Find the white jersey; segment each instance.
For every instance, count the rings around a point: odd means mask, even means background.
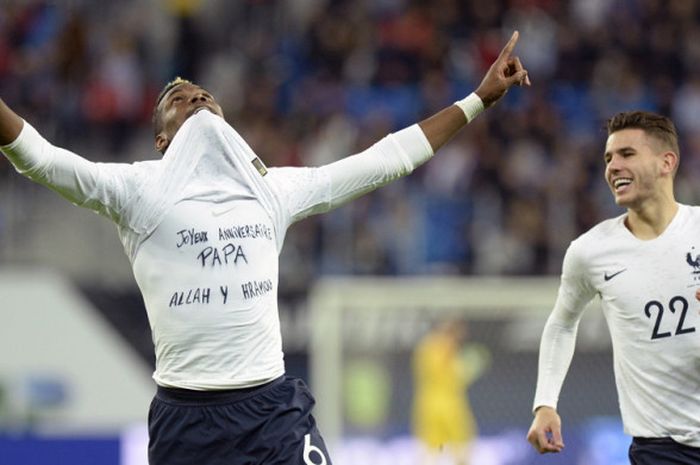
[[[26,122],[18,139],[2,149],[19,172],[53,189],[76,204],[94,210],[115,221],[147,308],[156,354],[155,381],[161,386],[201,390],[240,388],[262,384],[285,373],[277,303],[278,281],[278,257],[286,230],[294,222],[312,214],[327,211],[411,171],[433,155],[429,142],[417,125],[388,136],[364,152],[318,168],[264,168],[256,158],[255,183],[236,170],[230,154],[220,153],[230,140],[238,147],[243,143],[231,135],[233,129],[211,113],[203,111],[189,118],[178,132],[163,160],[175,149],[187,158],[199,150],[205,163],[184,169],[187,178],[199,178],[198,182],[173,183],[161,160],[126,164],[93,163],[49,143]],[[148,224],[154,218],[158,219],[153,228],[143,230],[134,225]],[[162,187],[152,181],[157,173],[169,186]],[[177,192],[177,198],[158,199],[165,193]],[[266,200],[261,200],[260,187],[264,181]],[[216,165],[223,158],[227,164]]]
[[[700,304],[694,296],[700,285],[700,207],[679,205],[679,210],[664,232],[653,240],[638,240],[624,225],[625,215],[602,222],[571,243],[565,257],[558,298],[542,337],[535,407],[543,405],[556,407],[560,390],[573,353],[577,327],[584,305],[598,294],[610,330],[613,347],[615,378],[625,432],[635,437],[670,437],[679,442],[700,448]]]

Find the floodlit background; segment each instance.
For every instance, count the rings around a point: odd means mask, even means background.
[[[606,217],[620,214],[602,178],[603,121],[617,111],[642,108],[673,116],[681,134],[682,166],[677,179],[677,198],[684,203],[698,202],[700,166],[700,3],[693,0],[165,0],[0,0],[0,96],[49,139],[94,161],[129,162],[156,157],[150,120],[154,98],[165,83],[177,75],[199,82],[216,96],[228,118],[268,165],[319,165],[362,150],[386,134],[424,118],[473,90],[514,28],[522,33],[516,51],[531,74],[532,88],[513,90],[412,175],[327,215],[305,220],[290,230],[281,259],[280,302],[288,373],[308,379],[319,396],[318,414],[334,439],[334,464],[414,464],[419,451],[410,433],[411,351],[442,311],[417,301],[438,299],[471,322],[473,340],[490,353],[488,367],[468,392],[481,433],[473,450],[478,465],[626,463],[627,438],[621,435],[607,329],[594,309],[588,317],[561,403],[567,449],[564,455],[537,457],[525,441],[534,389],[538,338],[555,292],[563,254],[572,239]],[[152,345],[143,306],[113,225],[17,175],[5,160],[0,161],[0,464],[84,463],[98,465],[144,464],[144,421],[154,386],[149,377],[153,363]],[[364,285],[346,278],[380,275],[386,290],[360,308],[353,308],[352,295]],[[482,303],[461,294],[478,275],[504,278]],[[525,311],[514,303],[513,294],[526,276],[543,278]],[[329,287],[352,303],[330,299],[331,320],[317,314],[318,299]],[[324,323],[341,329],[332,353],[314,336],[325,331]],[[415,276],[422,276],[425,292],[393,311],[391,302],[416,289]],[[317,351],[334,354],[333,365],[324,365]]]

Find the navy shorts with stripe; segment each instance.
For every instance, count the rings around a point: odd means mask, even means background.
[[[194,391],[159,387],[151,405],[149,413],[149,465],[332,465],[328,453],[311,412],[315,400],[302,380],[284,376],[262,386],[239,390],[215,391]]]
[[[634,437],[629,450],[629,457],[631,465],[695,465],[700,464],[700,448],[694,447],[679,443],[670,438],[642,438]]]

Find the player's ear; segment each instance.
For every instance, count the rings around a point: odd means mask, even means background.
[[[156,136],[155,141],[155,147],[158,152],[163,153],[164,153],[167,148],[169,144],[169,140],[167,136],[162,132]]]
[[[671,151],[667,151],[662,154],[662,170],[663,174],[674,174],[678,166],[679,160],[679,156],[675,152]]]

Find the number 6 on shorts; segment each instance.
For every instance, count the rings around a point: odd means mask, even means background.
[[[322,451],[317,447],[311,444],[311,435],[307,433],[304,437],[304,442],[303,457],[305,465],[326,465],[326,459]],[[320,457],[321,461],[319,462],[314,462],[311,457],[311,452],[315,452]]]

